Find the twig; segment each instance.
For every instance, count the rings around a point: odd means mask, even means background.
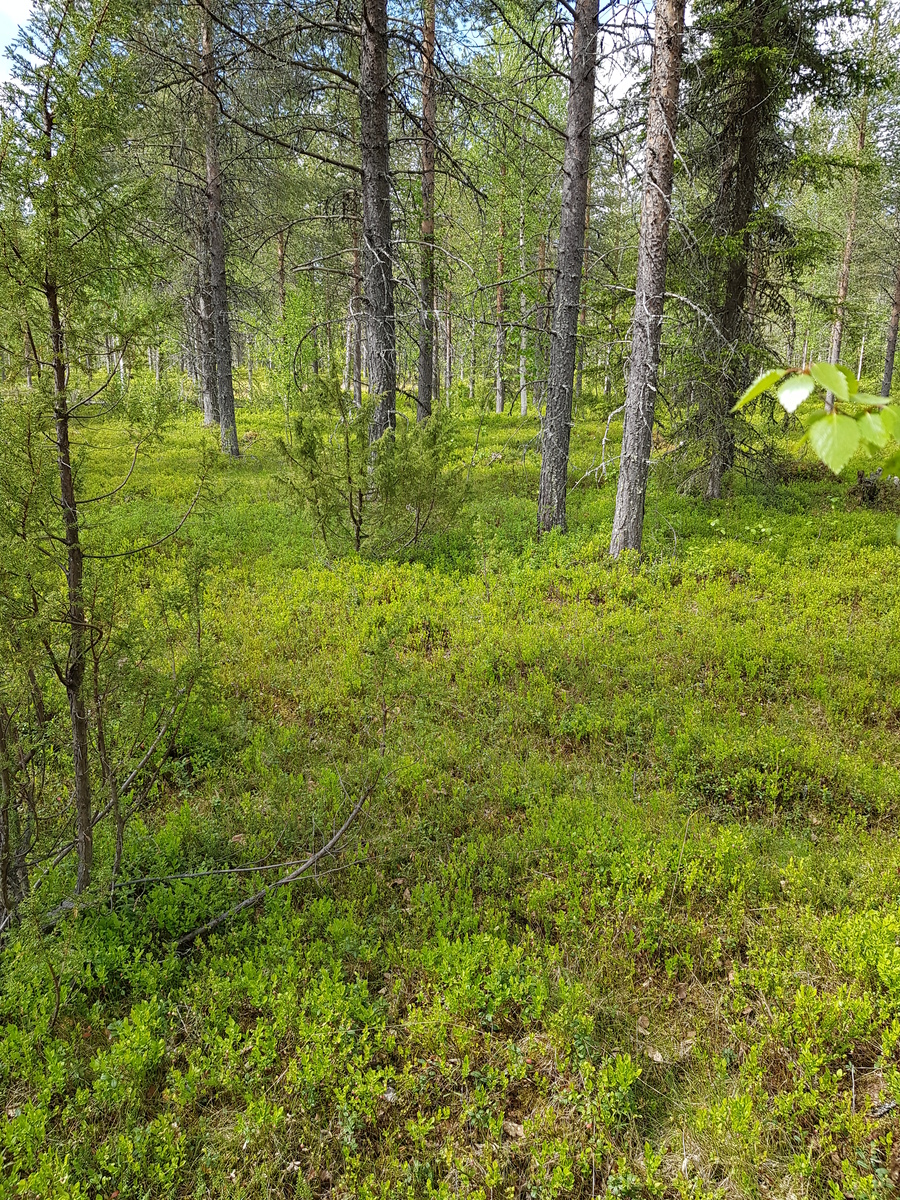
[[[172,874],[160,876],[142,877],[125,880],[119,885],[119,889],[143,884],[172,882],[190,879],[238,874],[246,874],[257,873],[299,865],[304,863],[307,859],[296,859],[287,861],[258,865],[249,865]]]
[[[59,1014],[61,1003],[61,991],[60,978],[49,961],[48,959],[47,964],[53,983],[55,994],[55,1004],[53,1013],[48,1028],[48,1033],[52,1033]]]
[[[196,939],[211,932],[242,911],[257,905],[268,895],[284,886],[295,881],[324,857],[341,841],[378,783],[377,777],[362,795],[342,825],[322,848],[314,853],[300,866],[295,870],[261,889],[230,909],[184,935],[178,940],[177,947],[180,952],[192,946]]]
[[[147,763],[162,739],[171,727],[178,711],[178,702],[176,702],[168,721],[160,730],[150,747],[137,766],[132,770],[118,789],[119,796],[125,795],[131,788],[136,779]],[[38,881],[39,883],[50,870],[58,865],[76,848],[77,842],[73,840],[56,853],[47,869]],[[113,804],[110,800],[105,806],[94,814],[91,821],[91,829],[112,810]],[[194,683],[191,681],[190,685],[181,692],[184,697],[188,696]]]
[[[605,431],[601,443],[601,470],[603,478],[606,479],[607,475],[606,468],[605,451],[611,423],[613,418],[625,409],[625,404],[611,411],[608,417],[606,424]]]

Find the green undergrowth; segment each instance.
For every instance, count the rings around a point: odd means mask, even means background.
[[[900,773],[900,581],[895,512],[858,503],[847,485],[801,463],[781,483],[738,480],[718,504],[681,496],[660,468],[648,501],[646,557],[611,564],[606,556],[615,486],[586,479],[570,495],[570,534],[535,540],[536,424],[492,415],[460,421],[468,488],[463,515],[402,563],[327,557],[285,485],[278,413],[242,411],[243,460],[214,463],[196,510],[182,530],[132,572],[135,591],[172,590],[171,612],[196,623],[206,670],[153,803],[128,829],[121,883],[110,900],[108,877],[50,928],[37,901],[4,945],[0,962],[0,1197],[483,1197],[885,1197],[893,1194],[900,1095]],[[172,426],[98,532],[107,548],[133,547],[167,532],[195,494],[205,438],[187,417]],[[342,822],[355,797],[372,791],[340,854],[180,956],[176,939],[257,888],[259,876],[194,874],[233,865],[300,859]],[[92,485],[110,481],[129,455],[122,429],[96,433]],[[593,465],[606,422],[580,419],[575,428],[573,482]],[[45,893],[58,899],[72,886],[64,868]],[[97,859],[112,857],[100,832]]]

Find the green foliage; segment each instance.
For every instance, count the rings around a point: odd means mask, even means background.
[[[359,410],[335,382],[319,378],[298,396],[299,411],[292,440],[281,442],[281,451],[290,468],[289,483],[303,502],[313,524],[329,552],[363,551],[370,557],[402,557],[443,530],[458,511],[464,495],[463,467],[455,450],[455,423],[446,407],[438,407],[426,423],[416,424],[400,413],[396,430],[373,447],[368,437],[375,405],[367,398]]]
[[[255,457],[217,464],[196,519],[180,536],[117,575],[120,605],[136,621],[134,663],[120,680],[119,738],[135,736],[142,691],[161,697],[169,653],[187,665],[199,622],[203,668],[158,786],[127,831],[119,885],[111,903],[107,878],[49,930],[40,917],[68,888],[61,871],[3,944],[0,971],[0,1196],[265,1196],[276,1184],[293,1195],[499,1197],[517,1188],[533,1195],[714,1196],[722,1190],[878,1195],[894,1149],[891,1101],[900,1101],[897,929],[900,859],[892,829],[900,798],[896,737],[898,591],[891,515],[855,506],[843,486],[803,464],[776,491],[740,484],[729,500],[705,507],[655,480],[648,502],[648,556],[641,564],[607,560],[611,488],[572,491],[578,535],[533,541],[534,423],[510,446],[507,418],[462,413],[459,445],[475,446],[469,512],[406,563],[349,556],[323,561],[318,534],[281,485],[280,414],[246,410]],[[173,940],[256,886],[240,875],[170,876],[296,857],[339,818],[377,759],[384,721],[386,776],[344,857],[180,958]],[[191,495],[201,439],[192,418],[175,420],[93,534],[101,545],[132,545],[168,528]],[[100,495],[131,460],[127,425],[106,421],[84,468],[84,486]],[[575,427],[575,465],[585,470],[606,422]],[[97,862],[111,861],[111,832],[99,826]],[[156,643],[163,617],[173,642]]]
[[[807,438],[818,458],[836,474],[840,474],[861,446],[869,456],[884,448],[890,440],[900,443],[900,407],[890,405],[889,400],[861,392],[856,375],[845,366],[814,362],[803,370],[773,369],[764,373],[748,387],[735,406],[736,412],[773,388],[779,401],[788,414],[793,414],[818,386],[849,407],[849,412],[815,410],[807,419]],[[900,468],[900,450],[889,457],[886,468],[889,472]]]

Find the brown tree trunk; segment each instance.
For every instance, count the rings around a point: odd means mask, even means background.
[[[77,854],[76,894],[80,894],[90,884],[93,850],[91,787],[89,760],[89,725],[84,692],[86,623],[83,593],[84,558],[80,540],[80,526],[71,456],[64,336],[57,287],[49,278],[44,288],[50,318],[57,458],[61,492],[61,507],[65,534],[67,602],[66,622],[69,636],[68,654],[62,674],[69,706],[72,743]]]
[[[222,186],[218,139],[218,105],[212,5],[214,0],[202,8],[202,69],[207,211],[208,227],[211,315],[215,334],[215,347],[217,398],[222,450],[236,458],[240,454],[236,426],[232,363],[232,354],[222,202]]]
[[[354,281],[353,314],[353,403],[358,410],[362,407],[362,373],[363,367],[362,344],[362,314],[363,310],[362,281],[359,244],[358,238],[354,250]]]
[[[13,857],[13,847],[17,840],[17,819],[15,751],[14,744],[18,737],[13,716],[0,701],[0,932],[8,925],[12,913],[22,894],[16,886]]]
[[[362,10],[359,95],[362,184],[362,231],[367,325],[366,346],[369,394],[376,403],[370,430],[370,440],[377,441],[396,424],[396,338],[392,266],[388,115],[389,104],[387,0],[363,0]]]
[[[69,640],[65,665],[53,658],[53,664],[66,690],[70,716],[74,786],[77,865],[76,894],[83,892],[90,884],[93,852],[91,786],[89,756],[89,729],[84,690],[86,664],[85,641],[87,630],[83,592],[84,558],[80,540],[80,527],[70,443],[70,417],[67,392],[68,374],[60,300],[55,274],[59,242],[57,213],[54,206],[51,215],[48,263],[43,288],[48,311],[53,377],[53,401],[61,509],[65,536],[67,605],[65,622]],[[48,166],[52,159],[53,114],[45,105],[44,125]]]
[[[768,83],[758,71],[752,69],[740,93],[739,105],[726,130],[725,149],[720,182],[720,228],[731,246],[740,245],[738,250],[729,249],[723,300],[719,323],[723,338],[729,352],[721,386],[715,388],[703,418],[711,450],[706,491],[707,499],[720,499],[725,474],[734,465],[735,451],[734,419],[731,414],[734,404],[747,383],[745,359],[739,348],[750,332],[761,266],[751,288],[749,223],[756,201],[760,136],[763,125]]]
[[[208,238],[204,229],[199,240],[198,342],[200,394],[205,426],[210,427],[219,424],[219,412],[217,392],[217,373],[216,332],[210,287],[209,248]]]
[[[473,315],[471,325],[471,336],[468,389],[468,394],[470,402],[474,400],[475,396],[475,380],[477,361],[477,327],[475,318]]]
[[[852,261],[857,226],[860,182],[860,165],[865,143],[867,120],[867,107],[864,103],[859,126],[856,163],[851,194],[846,235],[838,281],[836,313],[831,332],[829,352],[829,362],[836,365],[840,360]],[[829,391],[825,398],[825,411],[832,412],[834,407],[834,395]]]
[[[518,240],[519,242],[519,262],[520,282],[519,289],[520,311],[519,362],[519,381],[520,415],[526,418],[528,410],[527,369],[527,302],[525,291],[526,257],[525,244],[525,224],[524,187],[520,187],[520,192]],[[524,160],[524,138],[522,151]]]
[[[506,165],[504,161],[500,166],[501,182],[501,191],[498,226],[496,309],[496,337],[495,410],[498,415],[505,411],[505,377],[504,373],[506,348],[505,309],[505,286],[504,282],[505,270],[504,248],[505,228],[503,204],[505,200],[503,184],[506,174]]]
[[[546,302],[547,292],[546,239],[543,234],[539,237],[537,263],[540,300],[537,307],[536,316],[535,351],[535,367],[534,400],[536,410],[540,416],[546,393],[545,367],[546,363],[545,346],[548,306]]]
[[[577,348],[577,359],[575,389],[575,414],[582,398],[584,360],[587,318],[587,306],[586,297],[582,296],[582,301],[579,319],[579,330]],[[590,211],[590,178],[588,184],[588,195],[585,213],[585,238],[586,246],[589,231]]]
[[[538,527],[542,532],[553,528],[566,529],[566,490],[585,235],[599,7],[596,0],[577,0],[575,9],[562,188],[562,203],[546,406],[542,422],[541,443],[542,460],[538,503]]]
[[[445,296],[444,345],[445,389],[445,401],[449,403],[452,384],[453,350],[453,334],[451,305],[452,299],[450,291],[446,288]]]
[[[867,134],[868,98],[863,95],[858,125],[856,157],[845,241],[838,281],[836,314],[832,327],[829,351],[829,362],[836,365],[840,359],[853,253],[856,234],[861,176],[860,172]],[[828,413],[834,410],[834,395],[827,391],[825,398],[825,408]],[[872,44],[874,49],[878,27],[877,13],[872,32]]]
[[[895,284],[890,317],[888,326],[884,373],[881,390],[881,397],[890,397],[898,332],[900,325],[900,267],[898,267],[895,279]]]
[[[280,314],[283,320],[285,314],[286,300],[286,236],[284,230],[279,230],[277,237],[277,265]]]
[[[611,544],[611,556],[616,557],[625,549],[640,550],[641,546],[660,353],[668,250],[675,139],[684,21],[685,0],[659,0],[655,14],[655,30],[646,149],[647,157],[643,187],[631,358],[626,395],[623,439]]]
[[[436,97],[434,56],[435,46],[435,0],[425,0],[423,14],[422,81],[422,133],[421,156],[422,173],[421,270],[420,323],[418,365],[417,420],[421,422],[431,415],[434,369],[435,321],[435,152],[436,138]]]

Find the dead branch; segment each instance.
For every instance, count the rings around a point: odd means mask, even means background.
[[[344,822],[327,843],[314,853],[298,868],[256,892],[228,910],[181,937],[177,944],[178,951],[183,952],[191,947],[197,938],[207,935],[241,912],[257,905],[270,894],[298,879],[332,851],[340,842],[362,809],[365,803],[375,789],[380,777],[376,777],[357,802]]]

